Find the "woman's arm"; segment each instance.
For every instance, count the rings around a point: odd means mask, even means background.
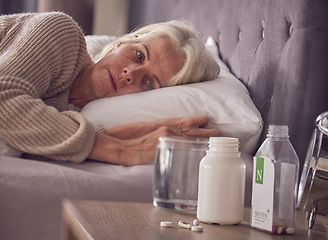
[[[209,120],[209,116],[195,116],[197,117],[176,118],[172,118],[156,120],[149,122],[140,122],[128,124],[110,128],[105,129],[106,134],[116,138],[123,139],[130,139],[139,137],[154,131],[164,126],[169,127],[174,131],[176,135],[182,135],[202,137],[202,136],[207,137],[211,135],[218,135],[217,130],[213,129],[205,129],[204,127],[208,124]]]
[[[47,13],[41,14],[29,13],[0,16],[0,50],[1,54],[0,61],[0,138],[4,140],[10,145],[23,152],[34,155],[40,155],[49,158],[62,161],[69,161],[79,163],[85,160],[94,145],[95,131],[93,124],[88,122],[79,112],[66,111],[67,105],[66,95],[69,91],[71,82],[90,59],[86,49],[83,32],[70,17],[62,13]]]
[[[205,137],[216,136],[218,135],[218,131],[214,129],[208,129],[202,128],[207,125],[208,120],[208,116],[199,116],[201,117],[168,119],[150,122],[150,124],[144,123],[139,123],[126,125],[109,129],[106,130],[106,134],[97,133],[95,143],[91,153],[88,158],[93,160],[107,162],[127,166],[153,163],[155,156],[157,146],[158,138],[162,136],[182,136]]]

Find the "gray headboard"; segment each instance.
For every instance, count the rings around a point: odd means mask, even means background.
[[[232,71],[247,87],[257,107],[261,113],[265,124],[260,145],[265,137],[269,124],[284,124],[289,126],[291,139],[302,164],[304,160],[316,117],[321,113],[328,110],[328,0],[164,0],[131,0],[130,5],[130,29],[145,24],[174,19],[188,19],[201,34],[204,40],[210,35],[216,39],[220,50],[220,56]]]

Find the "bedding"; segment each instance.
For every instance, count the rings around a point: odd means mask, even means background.
[[[45,161],[29,160],[4,156],[0,156],[0,239],[7,240],[23,240],[27,239],[36,240],[56,240],[60,239],[61,215],[61,206],[62,200],[66,198],[105,201],[127,201],[148,202],[152,202],[152,185],[153,169],[152,165],[145,165],[130,167],[119,166],[100,162],[86,161],[81,164],[55,161]]]
[[[19,157],[22,155],[22,152],[8,145],[5,140],[0,139],[0,156],[4,156]]]
[[[99,35],[87,35],[85,37],[87,48],[87,50],[92,60],[96,62],[100,57],[100,55],[105,46],[106,46],[112,42],[116,39],[117,39],[117,36]]]

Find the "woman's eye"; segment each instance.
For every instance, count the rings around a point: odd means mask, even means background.
[[[136,57],[137,55],[138,62],[142,63],[144,59],[144,56],[142,52],[138,50],[136,52]]]
[[[153,83],[149,80],[147,80],[146,85],[147,83],[147,88],[148,90],[152,90],[155,89]]]

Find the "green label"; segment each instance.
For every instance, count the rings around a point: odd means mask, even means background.
[[[263,184],[263,176],[264,162],[264,158],[257,157],[256,160],[256,166],[255,179],[255,183],[259,184]]]

